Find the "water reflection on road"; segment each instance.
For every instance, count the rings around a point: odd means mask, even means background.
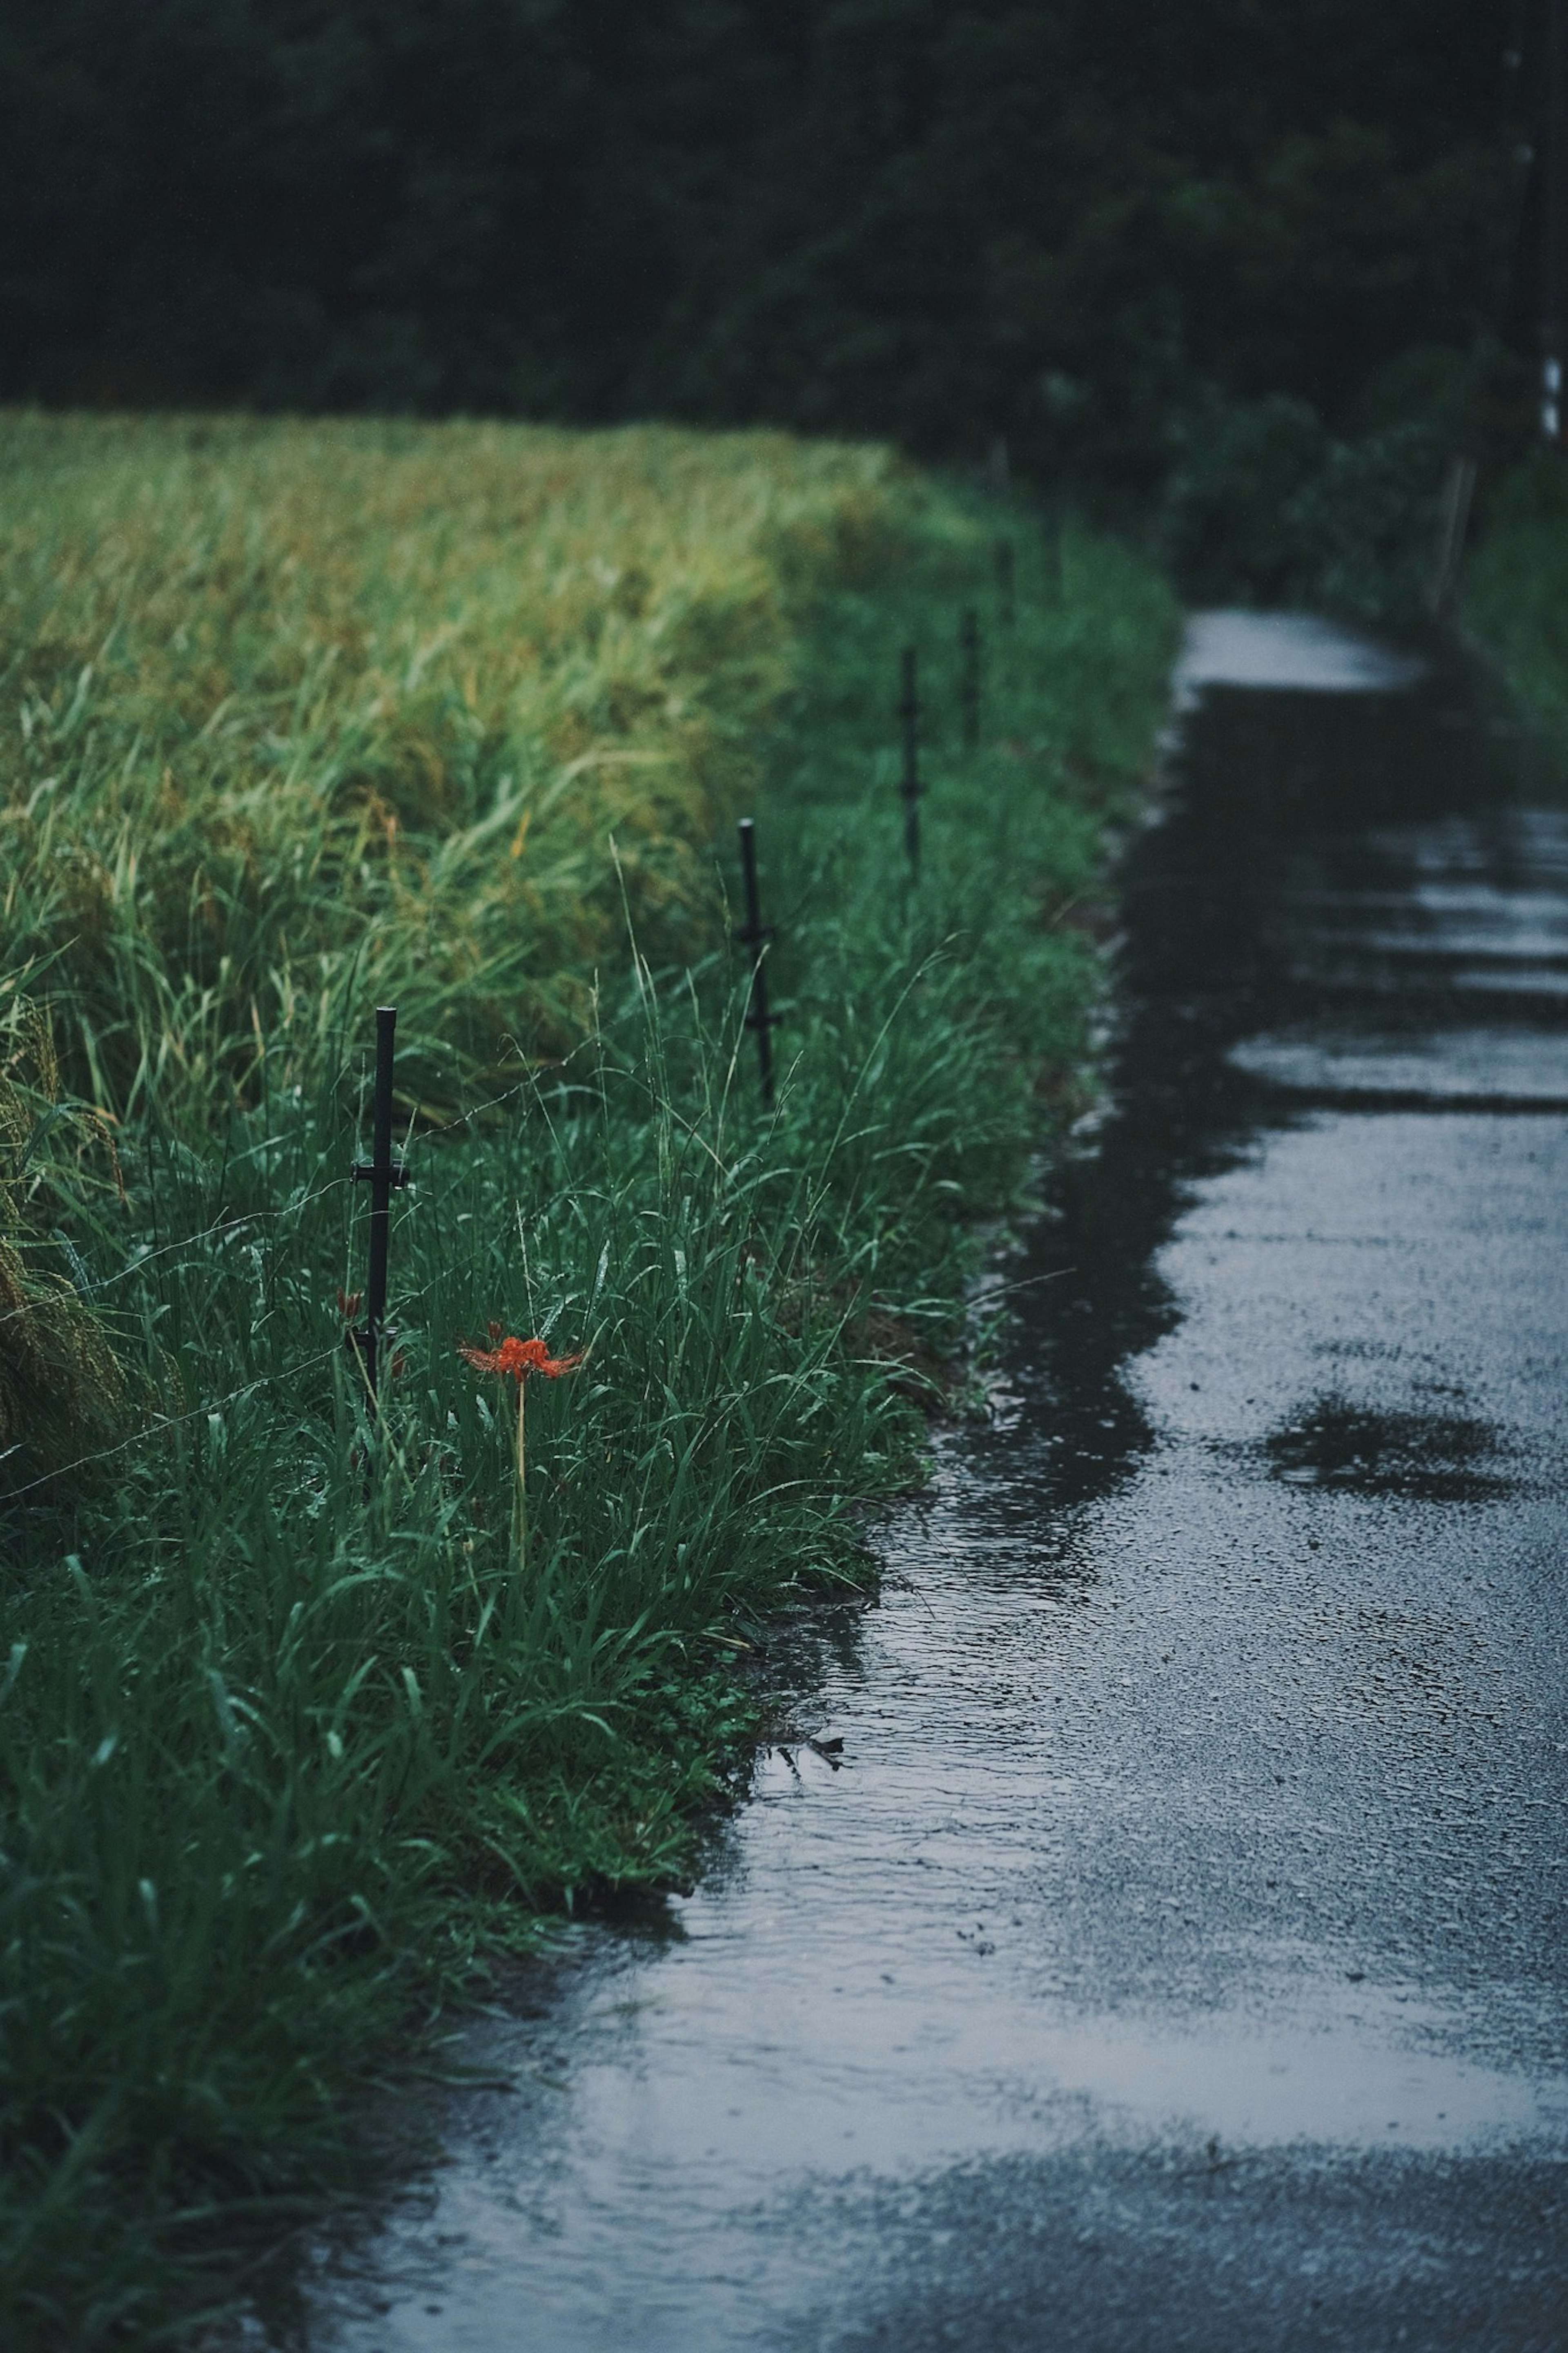
[[[769,1757],[700,1888],[642,1934],[585,1931],[520,2014],[486,2024],[474,2053],[505,2085],[453,2105],[448,2158],[356,2250],[323,2246],[277,2340],[339,2353],[661,2353],[712,2348],[1327,2348],[1560,2347],[1568,2304],[1568,2076],[1564,2071],[1563,1409],[1568,1360],[1568,816],[1521,800],[1509,747],[1466,682],[1310,622],[1207,615],[1189,637],[1169,807],[1129,863],[1128,1021],[1109,1122],[1030,1246],[1032,1286],[993,1425],[942,1440],[933,1490],[884,1532],[891,1581],[882,1604],[824,1643],[814,1722],[845,1740],[841,1770],[806,1747]]]

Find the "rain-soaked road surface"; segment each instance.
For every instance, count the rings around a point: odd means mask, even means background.
[[[454,2105],[448,2158],[354,2252],[323,2251],[279,2341],[347,2353],[694,2353],[731,2348],[1142,2353],[1568,2347],[1568,2058],[1564,2052],[1564,1413],[1568,1348],[1568,814],[1509,796],[1506,751],[1459,680],[1419,680],[1319,626],[1208,616],[1190,636],[1170,813],[1130,863],[1129,1030],[1113,1118],[1020,1272],[1072,1271],[1032,1292],[994,1427],[943,1440],[935,1490],[888,1530],[890,1591],[826,1649],[812,1725],[844,1738],[841,1771],[807,1749],[770,1758],[704,1882],[659,1934],[588,1931],[521,2016],[486,2025],[474,2054],[511,2086]]]

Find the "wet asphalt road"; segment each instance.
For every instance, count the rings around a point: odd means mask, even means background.
[[[934,1490],[885,1531],[891,1585],[879,1609],[824,1630],[805,1726],[843,1736],[842,1769],[806,1747],[769,1757],[700,1888],[642,1934],[590,1930],[471,2051],[507,2089],[466,2094],[447,2117],[447,2158],[356,2245],[319,2247],[270,2341],[336,2353],[691,2353],[731,2348],[1138,2353],[1568,2347],[1568,2065],[1565,2021],[1564,1397],[1568,1389],[1568,811],[1530,804],[1463,680],[1412,677],[1321,628],[1209,617],[1191,638],[1169,811],[1129,860],[1128,1027],[1112,1116],[1013,1276],[1035,1277],[992,1428],[943,1439]]]

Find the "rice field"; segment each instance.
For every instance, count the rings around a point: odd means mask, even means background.
[[[395,993],[424,1087],[445,1101],[463,1077],[566,1047],[584,1034],[595,968],[621,949],[625,898],[653,960],[688,954],[712,932],[710,844],[720,823],[757,785],[762,734],[793,684],[806,606],[824,580],[848,585],[887,562],[920,494],[884,452],[647,429],[592,437],[509,426],[393,427],[62,418],[20,414],[0,422],[0,658],[8,702],[5,903],[12,971],[47,971],[72,1082],[123,1118],[155,1094],[207,1122],[254,1092],[262,1054],[286,1077],[318,1057],[353,994]]]

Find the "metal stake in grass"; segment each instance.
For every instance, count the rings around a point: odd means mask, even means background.
[[[1005,628],[1012,628],[1016,615],[1015,575],[1015,552],[1013,541],[1007,537],[999,537],[994,543],[994,560],[1000,619]]]
[[[979,619],[973,607],[963,610],[960,625],[961,677],[960,685],[963,747],[973,753],[979,745],[981,723],[981,656]]]
[[[754,828],[752,818],[742,818],[738,823],[747,924],[733,936],[752,950],[752,966],[744,1026],[754,1030],[757,1039],[760,1092],[763,1104],[771,1108],[774,1099],[774,1082],[770,1029],[778,1018],[768,1010],[764,950],[773,933],[761,922]]]
[[[922,791],[919,768],[919,724],[920,708],[917,687],[917,649],[906,646],[900,654],[901,691],[898,709],[902,726],[902,774],[901,791],[905,807],[905,839],[911,872],[918,877],[921,860],[919,803]]]
[[[1064,594],[1066,583],[1065,542],[1066,513],[1063,494],[1058,489],[1047,495],[1042,518],[1044,577],[1047,596],[1059,600]]]
[[[378,1413],[378,1373],[382,1343],[387,1335],[386,1307],[391,1193],[407,1182],[406,1171],[392,1152],[392,1134],[395,1008],[381,1007],[376,1009],[376,1060],[373,1115],[373,1150],[370,1161],[355,1160],[352,1173],[354,1181],[369,1181],[372,1187],[365,1323],[345,1335],[363,1373],[372,1419]]]

